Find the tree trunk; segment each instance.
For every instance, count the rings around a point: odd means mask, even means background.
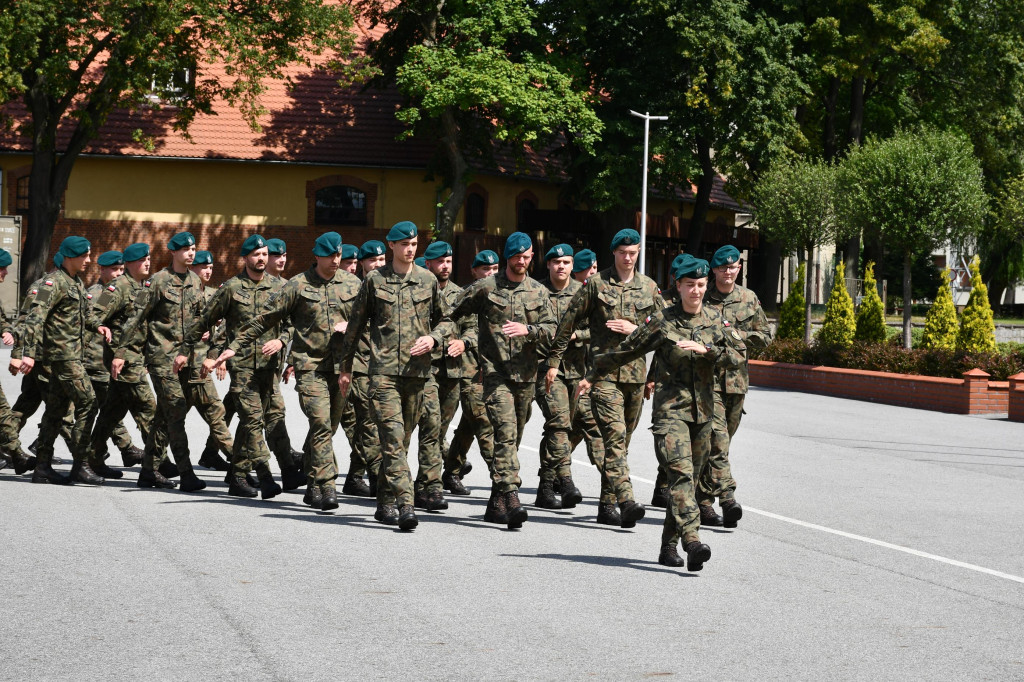
[[[448,197],[444,202],[439,213],[440,222],[437,226],[437,238],[453,244],[454,227],[458,214],[465,200],[468,186],[469,168],[460,146],[460,129],[453,110],[449,109],[441,115],[442,135],[441,142],[450,165],[451,175],[451,191]]]
[[[781,248],[777,243],[764,239],[762,234],[761,244],[756,257],[759,261],[757,265],[756,271],[750,273],[751,288],[755,290],[766,312],[774,312],[778,311],[779,284],[781,265]],[[754,271],[753,264],[755,256],[751,255],[751,270]]]
[[[912,295],[911,264],[912,255],[908,249],[904,255],[903,290],[903,332],[904,348],[909,350],[912,344],[911,331]]]
[[[703,241],[703,235],[710,203],[710,197],[715,177],[715,173],[712,161],[712,152],[710,141],[702,136],[698,136],[696,141],[699,160],[701,168],[701,175],[698,179],[694,210],[690,223],[687,245],[687,252],[699,258]]]
[[[812,304],[813,282],[810,270],[810,265],[813,261],[814,249],[814,244],[809,244],[806,249],[807,253],[805,272],[804,294],[805,296],[805,329],[804,340],[805,344],[810,345],[812,340]]]
[[[831,77],[829,83],[829,91],[824,104],[824,118],[822,138],[824,160],[830,163],[835,160],[839,153],[835,130],[836,108],[841,85],[839,77]]]
[[[861,75],[854,78],[851,83],[850,104],[850,116],[846,144],[846,148],[853,144],[860,144],[863,140],[864,110],[865,96],[865,77]]]

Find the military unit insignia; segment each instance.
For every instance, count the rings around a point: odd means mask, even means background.
[[[556,252],[558,255],[559,256],[563,256],[564,254],[564,250],[560,247],[559,246],[556,250]]]

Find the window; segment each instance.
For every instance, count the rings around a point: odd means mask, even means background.
[[[315,196],[315,213],[314,224],[320,226],[367,226],[367,198],[365,192],[354,187],[343,185],[332,185],[317,190]]]
[[[27,215],[29,211],[29,186],[30,176],[26,175],[17,179],[16,184],[15,213],[19,215]]]
[[[531,212],[537,209],[536,201],[531,198],[521,198],[517,205],[517,229],[523,230],[528,228],[527,222],[529,219]]]
[[[472,192],[467,195],[465,206],[465,213],[466,229],[481,231],[485,230],[486,218],[486,200],[484,196],[477,192]]]
[[[163,74],[155,75],[151,78],[150,93],[145,97],[150,101],[156,104],[173,104],[179,102],[192,94],[196,77],[196,67],[192,66],[175,70],[169,77]]]

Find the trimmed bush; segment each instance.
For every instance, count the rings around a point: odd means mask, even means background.
[[[878,342],[885,342],[887,333],[884,316],[883,303],[877,291],[877,285],[874,274],[874,262],[869,262],[865,268],[864,289],[863,299],[860,308],[856,313],[856,326],[854,339],[859,341]]]
[[[797,339],[803,341],[806,330],[804,286],[806,269],[805,264],[801,263],[798,267],[797,275],[790,288],[789,295],[779,308],[779,321],[775,339]]]
[[[840,261],[836,267],[836,275],[833,286],[826,304],[826,308],[822,327],[816,337],[817,343],[824,347],[849,348],[853,343],[856,328],[856,324],[853,303],[846,288],[844,263]]]
[[[972,289],[968,303],[964,309],[961,319],[959,332],[956,341],[956,350],[971,352],[992,352],[996,349],[993,313],[988,298],[988,292],[980,274],[980,261],[976,255],[969,266],[971,277]]]
[[[959,324],[949,285],[950,277],[950,271],[947,267],[942,273],[943,283],[939,288],[934,301],[926,315],[924,336],[920,347],[927,349],[936,349],[953,350],[956,346]]]

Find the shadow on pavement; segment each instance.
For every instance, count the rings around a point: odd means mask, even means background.
[[[694,578],[699,576],[692,573],[688,573],[683,570],[674,570],[662,567],[655,561],[644,561],[628,558],[607,556],[560,554],[549,553],[550,554],[504,554],[498,555],[505,557],[539,559],[548,559],[578,563],[583,563],[601,566],[629,568],[650,572],[673,574],[681,577]]]

